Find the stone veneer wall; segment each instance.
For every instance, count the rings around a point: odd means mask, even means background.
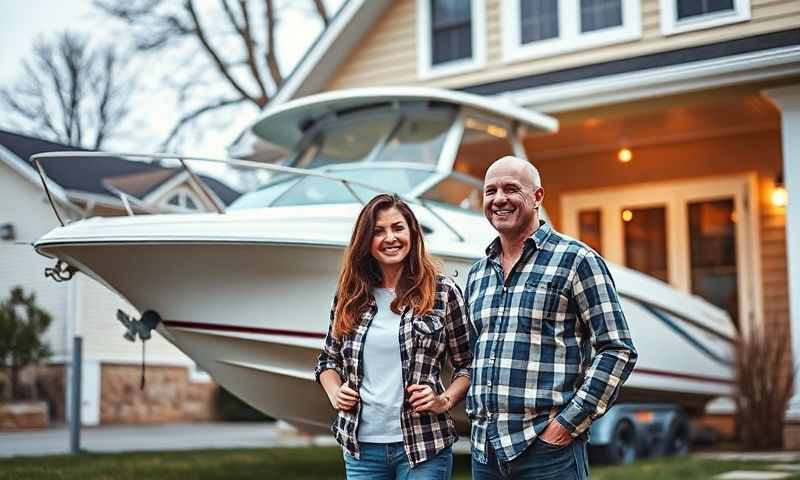
[[[214,420],[214,396],[217,386],[214,382],[201,383],[190,381],[187,367],[159,366],[148,366],[146,372],[146,382],[144,390],[139,389],[141,371],[139,365],[103,364],[101,368],[101,393],[100,420],[101,424],[148,423],[171,422],[202,421]]]

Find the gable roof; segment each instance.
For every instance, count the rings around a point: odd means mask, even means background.
[[[106,195],[115,195],[104,186],[104,181],[115,178],[120,179],[128,176],[145,175],[148,180],[148,192],[155,189],[183,169],[177,168],[168,168],[153,164],[129,160],[113,156],[87,158],[75,157],[65,161],[58,159],[43,159],[41,162],[48,177],[65,190]],[[89,151],[83,149],[22,134],[0,130],[0,145],[24,161],[31,169],[36,170],[35,164],[30,161],[30,156],[39,153],[59,151]],[[201,178],[227,206],[239,197],[240,193],[216,179],[200,174]]]

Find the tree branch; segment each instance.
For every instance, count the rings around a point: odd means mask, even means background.
[[[209,112],[233,105],[248,101],[248,98],[240,97],[238,98],[224,99],[212,104],[207,105],[192,111],[186,114],[181,117],[165,139],[161,144],[161,148],[166,149],[168,144],[175,138],[182,128],[202,115]]]
[[[329,25],[330,21],[329,17],[327,13],[326,8],[322,0],[313,0],[314,5],[317,12],[320,18],[323,22],[325,29]]]
[[[266,48],[266,57],[267,63],[273,82],[276,87],[280,86],[283,82],[283,78],[277,60],[275,52],[275,16],[273,0],[265,0],[266,12],[266,32],[267,36],[265,48]]]
[[[256,103],[256,99],[251,96],[233,77],[228,70],[227,66],[221,59],[209,41],[204,31],[201,26],[195,9],[192,0],[185,0],[184,6],[190,15],[198,38],[206,52],[210,55],[214,63],[219,71],[236,91],[243,97],[251,102]]]

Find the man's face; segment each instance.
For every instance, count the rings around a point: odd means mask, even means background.
[[[513,235],[521,233],[530,227],[536,219],[536,209],[543,196],[543,188],[534,186],[526,173],[522,169],[511,166],[502,166],[498,168],[491,168],[487,173],[484,184],[484,214],[489,221],[500,234],[507,235]]]

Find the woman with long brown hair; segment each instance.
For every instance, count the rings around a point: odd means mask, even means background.
[[[331,430],[343,448],[347,479],[449,479],[452,471],[452,445],[457,437],[453,420],[447,412],[463,399],[468,388],[471,351],[469,321],[461,292],[452,280],[438,273],[437,266],[427,254],[419,224],[409,206],[395,195],[380,194],[365,205],[358,218],[344,260],[331,313],[331,323],[316,368],[316,376],[338,413]],[[453,372],[452,381],[446,390],[439,375],[446,356],[450,360]]]

